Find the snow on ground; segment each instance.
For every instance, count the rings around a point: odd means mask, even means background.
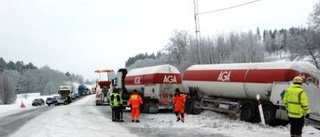
[[[176,134],[182,134],[186,135],[189,133],[180,133],[178,129],[185,129],[189,130],[191,134],[195,132],[201,132],[202,136],[205,131],[207,135],[224,135],[232,137],[258,137],[256,136],[263,137],[268,137],[272,136],[279,137],[285,137],[289,136],[290,132],[290,125],[284,126],[280,126],[274,127],[266,125],[262,125],[257,123],[250,123],[233,119],[228,118],[228,116],[210,111],[205,111],[199,115],[187,115],[185,123],[177,122],[176,123],[174,114],[156,114],[152,115],[148,114],[142,114],[142,117],[146,117],[142,123],[148,123],[144,125],[140,124],[135,125],[128,123],[129,126],[135,127],[140,126],[141,128],[146,127],[153,129],[170,129],[174,132],[179,132]],[[320,137],[320,131],[312,127],[308,126],[303,128],[303,137]]]
[[[163,132],[169,132],[169,135],[186,136],[195,135],[197,134],[205,136],[225,136],[236,137],[240,136],[247,137],[268,137],[272,136],[279,137],[285,137],[289,136],[290,125],[273,127],[266,125],[254,124],[228,118],[228,116],[210,111],[205,111],[199,115],[187,115],[185,123],[175,121],[175,117],[173,113],[141,114],[141,123],[131,123],[129,117],[129,113],[125,112],[125,123],[114,123],[94,105],[94,95],[89,95],[69,105],[64,105],[58,106],[29,121],[19,131],[12,135],[12,137],[19,137],[27,135],[31,135],[34,137],[49,137],[53,136],[62,137],[68,137],[72,136],[81,137],[123,137],[121,136],[131,137],[143,135],[157,136],[158,133]],[[11,114],[28,109],[37,108],[30,105],[28,100],[25,100],[27,108],[20,108],[19,103],[12,105],[0,105],[0,118],[5,115]],[[303,137],[320,137],[320,131],[310,126],[306,126],[303,130]],[[145,132],[141,134],[137,132]],[[131,130],[133,129],[140,129],[138,130]],[[105,106],[99,106],[100,108]]]
[[[111,137],[126,136],[130,136],[135,137],[129,131],[113,122],[107,118],[99,111],[93,106],[94,100],[95,95],[88,95],[82,99],[68,105],[64,105],[58,106],[52,109],[33,119],[22,127],[19,131],[12,135],[11,137],[21,137],[25,135],[32,135],[32,137],[94,137]]]
[[[45,96],[40,96],[40,94],[29,94],[27,95],[23,95],[17,96],[17,99],[14,104],[6,105],[0,105],[0,118],[2,117],[16,113],[27,110],[37,108],[32,106],[32,101],[36,98],[42,98],[45,102],[46,100],[46,98],[49,97],[55,96],[57,95]],[[25,107],[26,108],[21,108],[22,103]]]

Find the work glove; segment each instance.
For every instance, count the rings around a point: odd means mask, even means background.
[[[305,118],[309,118],[310,116],[310,114],[307,114],[306,113]]]

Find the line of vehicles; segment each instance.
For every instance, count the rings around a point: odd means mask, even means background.
[[[41,98],[35,98],[32,103],[32,106],[41,106],[47,104],[48,106],[53,105],[59,105],[63,104],[66,105],[72,103],[72,101],[80,97],[85,95],[92,94],[93,92],[90,87],[90,86],[82,84],[72,83],[68,83],[66,84],[60,85],[59,89],[58,94],[57,96],[49,97],[47,97],[45,101]]]
[[[303,87],[308,95],[311,112],[310,119],[320,121],[320,86],[319,82],[320,76],[320,71],[313,65],[307,62],[299,61],[292,62],[275,62],[253,63],[219,64],[195,65],[188,67],[182,75],[176,67],[167,64],[163,65],[133,69],[131,70],[123,69],[119,69],[116,75],[114,71],[104,71],[111,76],[108,80],[97,82],[97,86],[106,87],[106,92],[111,87],[121,89],[124,102],[127,102],[130,94],[136,89],[142,95],[144,103],[142,107],[142,112],[153,113],[163,109],[172,109],[171,101],[174,94],[175,89],[178,88],[182,91],[187,94],[186,113],[196,114],[201,112],[201,110],[212,110],[229,114],[236,114],[242,121],[253,122],[260,119],[258,108],[258,102],[255,97],[259,95],[261,99],[266,124],[272,124],[279,120],[287,121],[287,113],[282,101],[285,90],[291,83],[292,79],[298,75],[302,76],[305,81]],[[99,102],[100,95],[96,94],[96,101]]]

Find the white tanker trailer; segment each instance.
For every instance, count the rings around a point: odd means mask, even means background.
[[[124,102],[127,102],[128,99],[133,90],[137,90],[142,97],[144,102],[142,112],[158,112],[159,109],[174,109],[171,103],[174,92],[176,88],[181,88],[181,75],[178,69],[171,65],[160,65],[158,66],[147,67],[141,68],[133,69],[128,72],[126,69],[121,69],[118,71],[117,78],[113,81],[113,85],[117,88],[121,88],[123,92],[122,95]]]
[[[200,65],[193,65],[186,70],[183,76],[182,86],[185,90],[190,93],[190,99],[189,103],[194,104],[195,100],[201,98],[201,102],[197,107],[214,110],[222,112],[240,114],[240,119],[246,121],[251,122],[258,117],[259,118],[256,96],[260,94],[266,123],[271,124],[275,121],[275,119],[287,120],[287,115],[282,99],[286,88],[290,85],[293,78],[298,75],[303,77],[305,81],[303,87],[307,93],[309,100],[309,106],[311,110],[311,118],[318,120],[320,120],[320,91],[319,87],[320,71],[310,63],[298,61],[299,62],[277,62],[255,63],[220,64]],[[189,111],[195,110],[192,105],[187,105]]]

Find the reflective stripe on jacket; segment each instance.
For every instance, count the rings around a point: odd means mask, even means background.
[[[305,91],[303,90],[301,85],[297,84],[293,84],[293,85],[289,87],[286,91],[284,98],[284,103],[288,112],[288,116],[294,118],[300,118],[306,114],[310,114],[310,110],[308,106],[308,98]]]
[[[118,106],[122,105],[122,99],[119,93],[116,93],[112,92],[110,97],[111,99],[111,106],[113,107],[114,106]]]

